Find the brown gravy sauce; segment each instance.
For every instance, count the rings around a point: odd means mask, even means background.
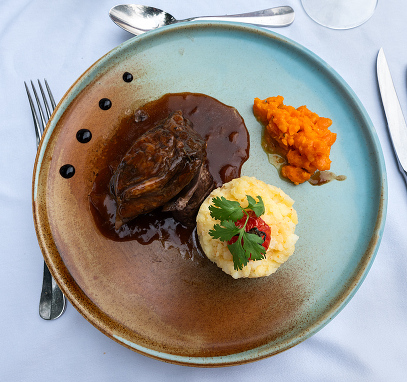
[[[312,185],[315,186],[319,186],[328,183],[333,180],[342,181],[346,180],[346,176],[344,175],[337,175],[334,173],[330,171],[316,171],[311,177],[308,182]]]
[[[150,129],[158,122],[166,118],[174,111],[182,110],[185,117],[191,121],[195,130],[207,141],[207,156],[209,169],[218,187],[240,175],[242,165],[248,159],[250,145],[249,134],[242,118],[235,108],[226,105],[207,95],[194,93],[177,93],[165,95],[159,99],[151,102],[139,109],[137,121],[134,114],[123,117],[112,140],[108,142],[97,162],[97,168],[101,168],[96,177],[89,197],[91,211],[98,228],[103,235],[114,241],[135,240],[142,244],[147,245],[156,240],[160,241],[165,249],[175,246],[184,257],[190,257],[191,250],[199,248],[195,228],[187,227],[173,219],[171,213],[167,213],[157,210],[147,214],[139,216],[115,231],[115,202],[110,195],[108,187],[109,181],[121,159],[137,138]]]
[[[287,162],[284,151],[279,147],[277,143],[272,142],[271,139],[266,139],[263,130],[262,143],[262,148],[266,153],[268,157],[269,163],[273,165],[277,170],[279,174],[280,178],[288,182],[291,182],[281,175],[281,169]],[[316,171],[311,177],[308,181],[311,185],[316,186],[320,186],[324,184],[328,183],[334,180],[341,181],[347,180],[345,175],[337,175],[330,171]]]
[[[288,163],[286,159],[284,151],[279,147],[279,145],[270,138],[266,139],[265,130],[263,127],[262,139],[261,144],[263,149],[266,153],[268,157],[269,163],[271,164],[280,172],[281,167]],[[281,178],[286,180],[286,178]]]

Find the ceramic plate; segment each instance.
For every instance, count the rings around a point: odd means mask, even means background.
[[[36,161],[33,183],[34,220],[40,245],[51,272],[69,300],[84,317],[107,336],[140,353],[169,362],[202,366],[221,366],[245,363],[273,355],[294,346],[319,330],[339,312],[355,293],[370,268],[379,245],[385,220],[387,189],[383,157],[374,128],[365,110],[351,89],[333,69],[314,54],[298,44],[270,31],[231,23],[202,22],[176,25],[151,32],[125,42],[100,59],[82,75],[63,97],[48,125]],[[88,197],[97,173],[97,159],[108,141],[112,138],[120,118],[140,106],[165,94],[180,92],[203,93],[237,109],[244,119],[250,134],[250,158],[243,166],[241,175],[250,175],[281,188],[294,199],[299,221],[296,232],[300,236],[294,255],[273,275],[267,278],[234,280],[205,258],[182,253],[172,246],[164,247],[158,239],[143,247],[136,241],[119,242],[107,239],[97,230],[90,210]],[[333,119],[331,130],[338,134],[331,152],[332,172],[346,176],[346,181],[336,181],[317,187],[307,183],[295,187],[281,179],[261,147],[261,127],[252,114],[253,98],[284,95],[285,103],[296,107],[305,104],[319,115]],[[85,144],[77,141],[76,132],[83,128],[91,130],[92,140]],[[67,180],[60,175],[60,168],[67,164],[74,166],[75,175]],[[108,110],[100,110],[99,100],[109,98],[113,106]],[[133,74],[133,81],[126,83],[122,77],[125,72]]]

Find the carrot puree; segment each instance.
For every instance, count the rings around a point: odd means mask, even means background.
[[[265,125],[265,139],[275,141],[281,149],[286,157],[288,164],[284,165],[281,170],[282,176],[289,179],[296,185],[309,180],[313,173],[318,170],[323,171],[330,169],[331,160],[329,158],[331,147],[336,139],[336,134],[327,129],[331,126],[332,122],[329,118],[320,117],[305,106],[301,106],[296,109],[292,106],[284,105],[282,96],[270,97],[264,100],[255,97],[253,109],[254,114],[259,121]]]

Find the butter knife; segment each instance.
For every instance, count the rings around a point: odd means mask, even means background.
[[[407,126],[395,88],[392,79],[391,75],[383,49],[382,47],[379,51],[377,59],[377,74],[380,92],[384,109],[393,146],[398,162],[399,169],[407,184]]]

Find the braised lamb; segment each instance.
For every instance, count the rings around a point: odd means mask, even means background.
[[[122,159],[110,181],[110,192],[116,203],[116,221],[115,228],[119,229],[123,224],[133,219],[139,215],[147,213],[159,207],[166,205],[165,210],[174,211],[175,217],[178,213],[180,219],[189,222],[199,207],[200,201],[204,199],[213,187],[213,180],[206,168],[206,142],[192,127],[190,121],[185,118],[181,111],[177,111],[138,138]]]

